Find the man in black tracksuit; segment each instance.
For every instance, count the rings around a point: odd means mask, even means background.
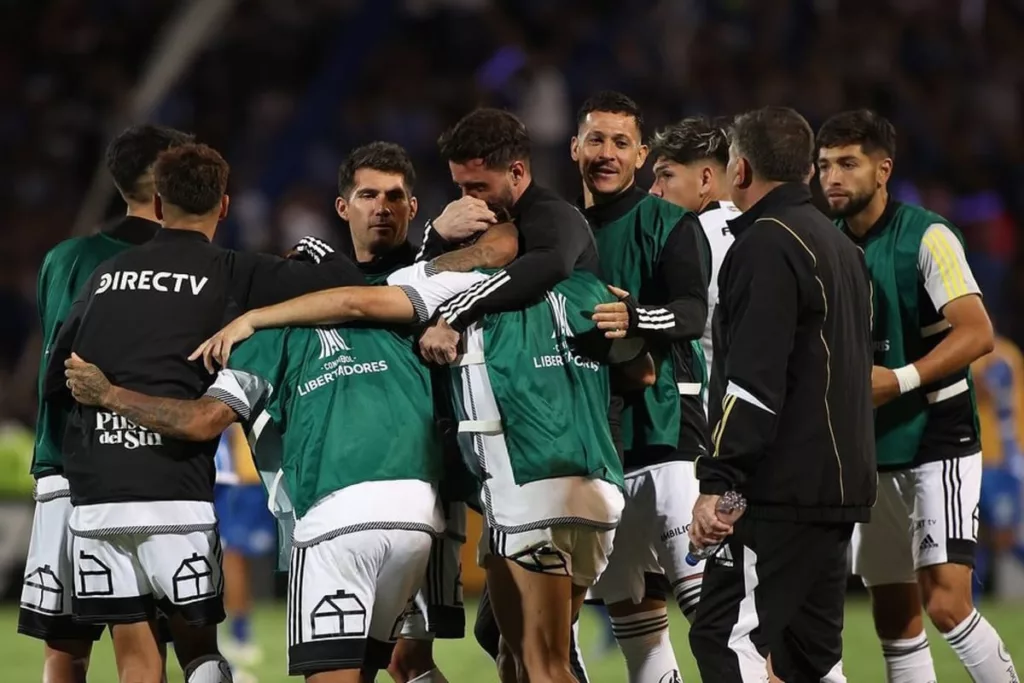
[[[767,680],[764,667],[770,650],[776,674],[787,682],[840,680],[847,550],[854,523],[868,520],[876,492],[871,389],[872,342],[870,285],[862,254],[811,203],[811,194],[803,181],[810,167],[815,137],[806,121],[792,109],[770,107],[740,116],[734,125],[728,175],[733,199],[744,215],[728,224],[736,239],[722,266],[714,325],[715,354],[710,402],[713,454],[696,461],[701,494],[695,506],[690,538],[698,547],[725,540],[706,565],[702,595],[689,639],[704,680],[725,683]],[[745,515],[731,527],[716,518],[715,508],[721,495],[734,489],[749,502]]]

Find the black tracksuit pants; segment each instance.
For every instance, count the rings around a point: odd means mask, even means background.
[[[770,651],[775,674],[788,683],[817,683],[841,662],[848,547],[854,524],[815,524],[742,518],[735,526],[733,535],[705,565],[700,603],[688,637],[703,680],[718,683],[766,682],[766,657]]]

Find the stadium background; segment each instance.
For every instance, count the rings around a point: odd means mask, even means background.
[[[573,198],[579,191],[579,179],[567,153],[577,105],[597,88],[621,89],[646,110],[646,132],[689,113],[727,114],[766,104],[794,105],[815,125],[842,107],[870,106],[893,119],[900,134],[894,187],[899,196],[922,203],[954,220],[967,236],[970,259],[999,332],[1019,345],[1024,341],[1024,244],[1019,238],[1024,212],[1024,1],[1015,0],[290,0],[0,0],[0,415],[0,587],[8,600],[0,606],[0,659],[4,681],[38,681],[40,645],[14,634],[14,609],[31,516],[30,460],[39,344],[34,281],[44,253],[59,241],[123,211],[98,165],[105,140],[131,120],[149,120],[184,129],[222,150],[232,165],[232,212],[218,238],[229,247],[279,252],[305,233],[335,240],[343,228],[333,211],[336,169],[348,148],[378,138],[406,145],[417,164],[420,207],[412,238],[455,194],[434,142],[442,129],[479,103],[511,108],[524,118],[533,136],[535,176]],[[1008,559],[986,611],[1019,661],[1024,655],[1024,611],[1012,595],[1024,593],[1024,570]],[[260,681],[283,681],[283,612],[268,564],[257,583],[266,599],[257,614],[256,633],[268,656]],[[850,680],[881,680],[880,658],[864,602],[852,593],[846,650]],[[495,681],[482,654],[469,642],[440,645],[440,661],[453,681]],[[595,682],[623,680],[620,658],[591,656],[600,630],[589,614],[583,628]],[[967,680],[944,643],[933,648],[942,681]],[[695,671],[685,645],[685,625],[676,614],[672,632],[686,673]],[[102,645],[95,659],[96,680],[109,680],[110,656]],[[478,585],[479,575],[468,574],[467,595]]]

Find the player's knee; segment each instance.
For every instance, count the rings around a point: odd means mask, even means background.
[[[920,572],[920,582],[925,611],[935,627],[945,634],[969,616],[974,608],[971,587],[972,569],[965,565],[948,563],[927,568]]]
[[[233,679],[231,669],[227,661],[221,655],[207,655],[190,662],[184,669],[185,683],[232,683]]]
[[[970,615],[973,609],[970,593],[963,595],[963,591],[939,586],[932,588],[925,597],[925,609],[930,620],[940,632],[947,633],[952,630],[960,623]]]

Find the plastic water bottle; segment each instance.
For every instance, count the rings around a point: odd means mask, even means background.
[[[716,512],[718,519],[725,523],[732,525],[740,518],[746,509],[747,503],[744,497],[736,491],[727,491],[719,500],[716,506]],[[722,544],[708,545],[700,549],[696,548],[692,542],[690,542],[686,561],[689,566],[695,566],[700,562],[714,555]]]

